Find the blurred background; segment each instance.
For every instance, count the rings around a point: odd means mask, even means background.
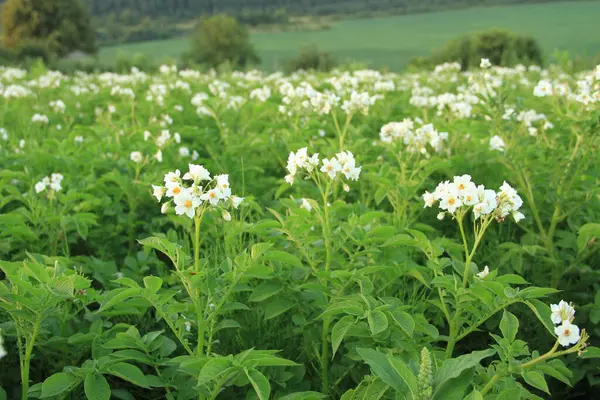
[[[164,63],[206,69],[214,67],[244,69],[259,68],[269,71],[307,69],[327,70],[337,66],[352,66],[394,71],[434,65],[447,61],[460,61],[464,69],[483,56],[500,65],[566,63],[573,69],[589,68],[600,62],[600,1],[472,0],[6,0],[2,2],[2,45],[0,52],[0,64],[24,66],[41,59],[48,66],[62,71],[85,70],[129,71],[133,66],[146,70],[157,68]]]

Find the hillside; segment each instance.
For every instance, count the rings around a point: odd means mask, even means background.
[[[278,70],[286,60],[295,56],[301,48],[316,43],[319,48],[330,53],[341,62],[354,60],[375,68],[388,68],[399,71],[414,57],[427,55],[450,40],[464,33],[484,30],[490,27],[506,29],[519,34],[533,36],[540,44],[546,57],[550,58],[555,50],[567,51],[573,55],[594,56],[600,52],[600,46],[597,40],[599,30],[595,22],[600,10],[600,1],[589,2],[514,5],[499,7],[476,7],[469,9],[377,18],[347,19],[333,23],[330,29],[321,31],[286,32],[276,33],[252,33],[251,38],[262,61],[261,67],[268,70]],[[139,54],[154,62],[177,60],[190,46],[188,37],[151,41],[105,47],[100,50],[99,57],[103,64],[114,65],[117,58]],[[399,38],[410,38],[410,40],[399,40]]]
[[[393,13],[398,14],[405,14],[417,12],[433,11],[474,6],[528,3],[544,2],[544,0],[82,0],[88,4],[93,15],[97,17],[114,16],[121,16],[125,14],[126,18],[132,20],[139,20],[145,17],[156,18],[191,19],[201,15],[208,15],[218,13],[227,13],[235,15],[260,15],[280,13],[292,15],[363,15]]]

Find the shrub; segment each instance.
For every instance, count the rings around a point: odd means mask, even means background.
[[[505,30],[492,29],[470,34],[452,40],[440,49],[436,50],[430,57],[413,59],[410,65],[420,67],[426,65],[430,66],[448,62],[459,62],[464,70],[478,66],[482,58],[488,58],[493,65],[510,66],[520,63],[542,65],[542,52],[540,46],[532,37],[520,36]]]
[[[190,57],[194,61],[216,67],[221,64],[228,61],[237,66],[245,66],[259,61],[254,48],[250,42],[248,30],[235,19],[229,16],[223,15],[215,15],[213,17],[202,19],[198,29],[192,40],[192,49]]]
[[[335,67],[337,63],[333,57],[329,52],[319,51],[317,47],[314,45],[303,48],[298,55],[298,56],[288,61],[286,67],[287,71],[305,70],[328,71]]]
[[[17,46],[15,50],[19,61],[25,61],[33,59],[41,59],[44,63],[48,63],[53,59],[53,55],[49,48],[47,42],[40,40],[27,40],[22,42]]]

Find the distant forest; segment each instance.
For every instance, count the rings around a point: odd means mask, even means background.
[[[167,18],[181,20],[193,19],[201,15],[211,15],[219,13],[226,13],[237,16],[250,15],[263,15],[274,14],[323,16],[330,15],[363,15],[388,13],[403,14],[485,5],[545,2],[550,0],[374,0],[82,0],[89,6],[93,16],[98,17],[105,17],[111,15],[119,17],[124,13],[128,14],[126,19],[140,20],[145,17],[156,18]]]

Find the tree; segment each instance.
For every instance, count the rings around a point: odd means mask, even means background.
[[[259,61],[254,48],[250,42],[248,30],[235,19],[229,16],[223,15],[217,15],[212,17],[202,19],[197,32],[192,39],[192,49],[191,58],[198,62],[207,64],[215,67],[226,62],[229,62],[237,66],[244,66],[250,63],[254,63]]]
[[[80,0],[7,0],[2,7],[2,24],[4,44],[10,48],[17,48],[26,43],[34,42],[38,43],[43,42],[51,52],[60,57],[64,56],[76,50],[92,53],[96,53],[95,32],[92,27],[90,14]]]

